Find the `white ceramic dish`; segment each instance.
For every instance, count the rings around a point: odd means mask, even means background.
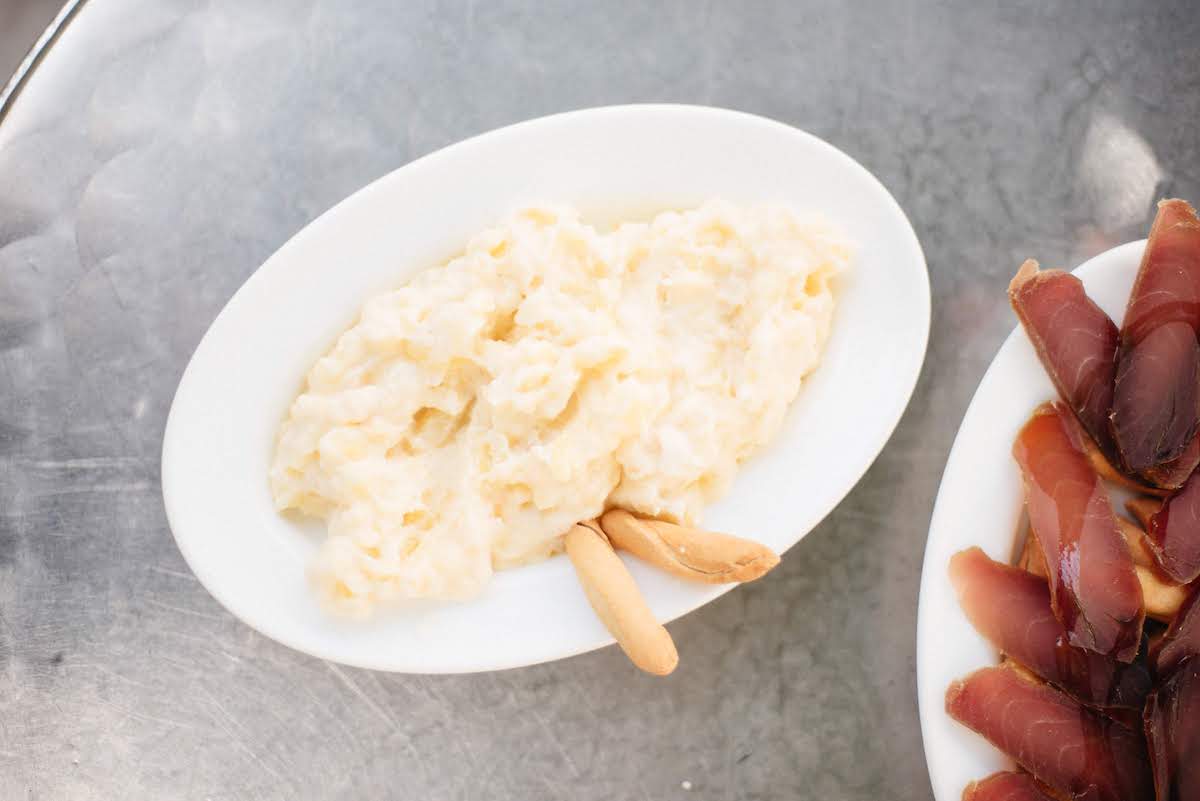
[[[356,666],[405,672],[464,672],[514,667],[578,654],[612,642],[589,608],[565,557],[497,574],[481,597],[466,603],[421,603],[386,611],[364,624],[335,619],[321,612],[305,580],[304,567],[322,533],[321,524],[300,525],[275,513],[265,479],[278,425],[311,363],[354,320],[364,300],[455,254],[470,236],[524,202],[573,203],[595,222],[642,216],[662,208],[692,206],[713,195],[739,202],[780,201],[823,212],[861,244],[857,267],[839,283],[839,307],[823,364],[808,382],[775,445],[745,466],[730,495],[711,509],[705,524],[757,538],[782,553],[817,524],[855,484],[886,442],[907,404],[924,358],[929,326],[929,282],[918,240],[902,211],[881,184],[852,159],[819,139],[778,122],[732,111],[686,106],[624,106],[572,112],[514,125],[456,144],[396,170],[335,206],[285,244],[235,294],[201,341],[179,385],[164,436],[162,485],[168,517],[180,549],[198,578],[228,610],[267,636],[312,655]],[[669,621],[720,595],[728,588],[690,585],[628,560],[657,617]]]
[[[1039,403],[1058,397],[1026,335],[1018,326],[1003,344],[981,382],[961,424],[939,490],[926,549],[919,600],[917,657],[919,706],[926,754],[936,801],[958,801],[966,784],[996,771],[1011,768],[1012,762],[974,733],[949,717],[944,710],[944,694],[950,683],[976,669],[998,662],[998,653],[973,628],[959,607],[946,569],[952,554],[976,544],[996,560],[1012,561],[1023,503],[1019,471],[1010,454],[1018,430]],[[1115,321],[1120,322],[1145,244],[1145,240],[1119,246],[1091,259],[1073,272],[1081,278],[1090,297]]]

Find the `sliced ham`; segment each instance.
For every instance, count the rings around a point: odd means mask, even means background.
[[[962,797],[962,801],[1056,801],[1029,774],[1013,772],[1000,772],[992,775],[980,781],[969,784],[964,791]]]
[[[1125,509],[1136,519],[1143,529],[1149,529],[1150,521],[1154,514],[1161,508],[1162,500],[1157,498],[1145,497],[1132,497],[1125,502]]]
[[[1126,468],[1161,486],[1174,487],[1185,481],[1200,460],[1200,391],[1196,388],[1200,369],[1200,243],[1200,223],[1192,206],[1181,200],[1165,200],[1159,207],[1130,297],[1120,333],[1111,420],[1112,433]]]
[[[1118,516],[1118,526],[1129,548],[1142,591],[1144,608],[1146,617],[1168,623],[1174,618],[1187,596],[1187,588],[1171,579],[1159,566],[1152,547],[1144,530],[1133,522]]]
[[[1070,644],[1127,662],[1133,659],[1140,645],[1144,616],[1142,592],[1130,551],[1118,528],[1106,490],[1084,454],[1079,432],[1070,412],[1060,404],[1042,404],[1019,432],[1012,452],[1022,472],[1031,527],[1035,531],[1047,566],[1052,609],[1067,633]]]
[[[1010,284],[1008,291],[1010,302],[1041,361],[1063,400],[1067,403],[1107,460],[1114,465],[1120,464],[1118,452],[1110,428],[1109,415],[1112,407],[1117,345],[1119,334],[1117,326],[1086,294],[1082,282],[1072,274],[1059,270],[1039,270],[1037,261],[1027,259]]]
[[[1190,204],[1180,199],[1168,199],[1160,202],[1149,236],[1148,243],[1127,306],[1121,332],[1122,347],[1140,341],[1155,328],[1168,322],[1179,321],[1186,322],[1194,328],[1200,327],[1200,220]]]
[[[950,563],[950,575],[961,605],[974,627],[1004,654],[1089,706],[1140,710],[1152,687],[1149,671],[1139,662],[1125,664],[1106,656],[1072,646],[1066,642],[1065,630],[1053,614],[1046,580],[1014,567],[992,560],[978,547],[955,554]]]
[[[1142,736],[1108,717],[1083,706],[1059,690],[1031,679],[1012,667],[1003,665],[982,669],[952,684],[946,694],[946,710],[952,717],[983,736],[1041,782],[1071,798],[1092,801],[1149,801],[1155,797]]]
[[[1167,498],[1156,512],[1150,515],[1146,529],[1148,541],[1161,568],[1172,578],[1181,583],[1189,583],[1200,577],[1200,471],[1192,475],[1179,490]]]
[[[1164,464],[1143,471],[1140,477],[1142,481],[1166,491],[1177,489],[1190,477],[1200,463],[1200,433],[1196,434],[1190,441],[1180,456]]]
[[[1183,604],[1164,635],[1155,645],[1151,653],[1152,662],[1159,677],[1166,677],[1185,660],[1191,657],[1200,657],[1200,592],[1194,591]]]
[[[1127,468],[1161,480],[1188,447],[1200,421],[1200,345],[1191,326],[1176,320],[1154,328],[1121,360],[1116,374],[1112,413],[1114,432]]]
[[[1158,801],[1200,801],[1200,658],[1193,657],[1182,662],[1148,699],[1144,717],[1145,733]]]

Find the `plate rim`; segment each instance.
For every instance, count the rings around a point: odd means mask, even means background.
[[[743,111],[704,105],[657,103],[638,103],[583,108],[529,119],[473,135],[398,166],[349,193],[291,235],[253,271],[217,313],[198,342],[180,378],[164,428],[161,455],[161,485],[168,526],[185,561],[207,592],[230,614],[266,638],[314,657],[354,667],[390,672],[424,674],[459,674],[509,669],[563,659],[595,650],[615,642],[610,636],[548,657],[502,660],[444,660],[437,665],[422,661],[419,667],[386,659],[356,659],[272,630],[269,619],[263,619],[203,569],[197,569],[198,562],[192,549],[195,543],[179,533],[184,526],[178,507],[176,442],[179,428],[179,399],[192,391],[198,364],[212,344],[213,332],[223,320],[234,316],[257,285],[269,279],[264,269],[283,254],[303,248],[316,229],[331,225],[350,202],[361,202],[401,175],[426,169],[475,146],[480,139],[510,137],[531,126],[540,126],[584,117],[667,113],[727,118],[744,124],[774,128],[800,138],[864,178],[898,224],[908,252],[902,260],[913,263],[918,284],[913,287],[920,305],[909,310],[920,342],[913,349],[915,361],[905,383],[893,397],[895,402],[881,415],[883,436],[865,454],[854,478],[838,496],[815,510],[814,524],[796,536],[784,552],[806,537],[859,483],[893,437],[922,376],[930,339],[932,303],[928,265],[914,227],[897,200],[880,180],[856,159],[823,139],[787,123]],[[662,621],[664,625],[696,610],[738,586],[734,584],[716,586]]]

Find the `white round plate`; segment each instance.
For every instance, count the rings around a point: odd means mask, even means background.
[[[303,229],[257,270],[224,308],[200,343],[178,387],[164,439],[162,484],[168,517],[178,545],[197,577],[227,609],[263,634],[309,654],[355,666],[406,672],[464,672],[507,668],[571,656],[612,642],[588,606],[565,557],[498,573],[480,597],[464,603],[419,603],[384,611],[365,623],[335,619],[321,611],[304,577],[323,527],[297,523],[274,512],[266,477],[278,425],[312,363],[355,318],[365,300],[460,252],[468,238],[526,202],[566,203],[597,223],[697,204],[714,195],[743,203],[776,201],[822,212],[861,245],[857,265],[837,283],[839,305],[823,364],[807,382],[776,443],[745,466],[728,496],[710,509],[705,525],[753,537],[782,553],[818,523],[856,483],[886,442],[908,402],[924,358],[929,326],[929,282],[919,242],[903,212],[881,184],[850,157],[809,134],[764,118],[713,108],[646,105],[583,110],[529,121],[466,140],[406,165],[355,193]],[[636,579],[659,619],[670,621],[729,589],[684,583],[629,560]]]
[[[1026,335],[1018,326],[1003,344],[983,378],[966,413],[949,457],[937,498],[926,549],[919,600],[917,651],[918,695],[925,750],[936,801],[958,801],[967,783],[1013,766],[1007,758],[974,733],[949,717],[944,710],[944,693],[951,682],[981,667],[997,663],[999,654],[973,628],[958,605],[947,571],[952,554],[976,544],[995,560],[1012,561],[1023,503],[1019,471],[1010,451],[1018,431],[1038,404],[1058,396]],[[1084,282],[1088,295],[1115,321],[1120,323],[1145,244],[1145,240],[1116,247],[1091,259],[1073,272]]]

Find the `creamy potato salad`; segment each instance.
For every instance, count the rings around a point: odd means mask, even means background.
[[[400,598],[466,598],[480,591],[495,570],[551,556],[568,528],[611,507],[696,524],[705,506],[726,491],[740,463],[775,435],[805,376],[817,366],[834,312],[833,279],[850,261],[851,248],[825,221],[779,206],[740,207],[712,200],[692,211],[662,213],[648,223],[630,223],[603,234],[563,207],[527,208],[471,240],[462,255],[365,304],[360,318],[313,367],[281,428],[269,480],[277,506],[326,519],[329,533],[309,570],[319,594],[335,611],[363,617],[379,603]]]

